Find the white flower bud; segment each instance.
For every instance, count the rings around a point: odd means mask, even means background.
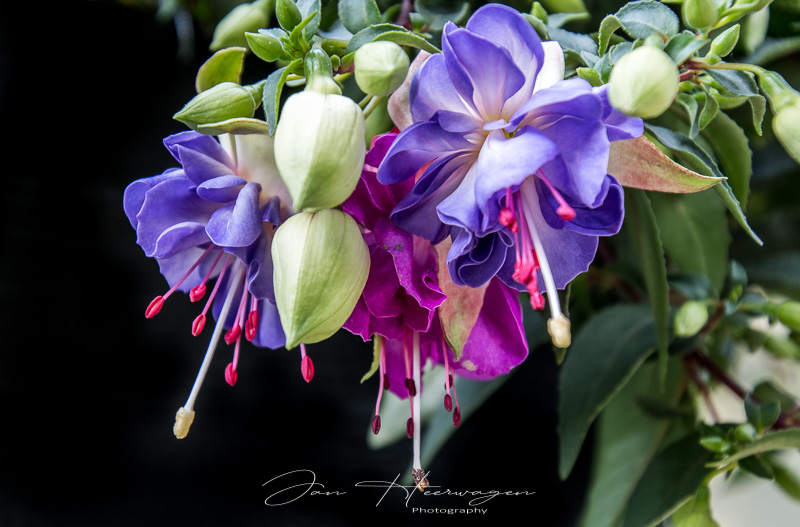
[[[679,83],[679,75],[676,65],[664,51],[650,46],[642,46],[631,51],[618,61],[611,72],[608,94],[610,103],[619,110],[628,115],[644,118],[652,118],[661,115],[671,104],[677,94]]]
[[[288,350],[301,343],[308,344],[321,341],[331,336],[341,327],[351,314],[365,286],[370,266],[369,252],[356,222],[347,213],[334,209],[324,209],[311,213],[300,213],[291,217],[276,230],[271,249],[274,268],[273,278],[276,302],[286,340],[286,346]]]
[[[360,177],[365,157],[365,122],[362,111],[356,103],[344,96],[305,90],[291,96],[284,105],[275,135],[275,159],[280,173],[288,188],[296,210],[311,211],[339,206],[353,192]]]
[[[363,92],[370,95],[381,96],[389,95],[399,87],[404,81],[410,65],[410,61],[405,51],[398,45],[392,42],[384,41],[378,41],[365,44],[356,51],[354,57],[355,75],[356,83]]]

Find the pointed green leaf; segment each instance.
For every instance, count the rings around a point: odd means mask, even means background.
[[[725,210],[712,193],[705,191],[699,193],[682,195],[652,194],[650,196],[666,253],[672,262],[678,266],[681,271],[698,273],[709,278],[718,293],[720,292],[728,269],[728,250],[730,238]]]
[[[699,134],[698,111],[698,105],[696,99],[687,93],[679,93],[675,101],[684,109],[689,119],[690,127],[689,137],[693,139]]]
[[[321,23],[321,15],[322,9],[320,0],[297,0],[297,6],[304,21],[310,17],[312,19],[304,24],[302,31],[303,36],[307,42],[310,42],[312,37],[314,36]]]
[[[750,456],[766,452],[788,448],[800,449],[800,429],[789,429],[769,433],[757,439],[752,443],[742,448],[734,454],[721,460],[717,460],[709,463],[708,466],[716,468],[728,466],[733,463]]]
[[[231,47],[217,51],[200,67],[196,80],[196,90],[199,93],[223,82],[233,82],[239,84],[241,79],[241,75],[244,65],[244,59],[247,48],[237,47]]]
[[[283,87],[289,74],[302,67],[303,59],[296,59],[288,65],[273,72],[267,79],[263,89],[263,103],[268,131],[270,136],[274,134],[278,119],[281,95]]]
[[[700,92],[697,96],[703,100],[703,107],[698,118],[699,129],[703,130],[712,122],[719,112],[719,104],[711,94],[707,92]]]
[[[689,193],[707,189],[722,180],[722,178],[703,175],[688,169],[669,158],[646,137],[642,136],[638,138],[611,143],[608,172],[619,180],[622,186],[657,191],[675,193]]]
[[[692,55],[706,44],[706,40],[701,38],[690,32],[685,32],[676,35],[671,38],[664,47],[664,51],[671,57],[676,64],[680,65],[692,56]]]
[[[743,96],[747,97],[759,94],[759,90],[757,85],[751,74],[742,71],[726,69],[706,69],[705,71],[726,90],[729,94],[736,96]]]
[[[616,30],[621,28],[622,24],[616,16],[612,15],[607,15],[602,21],[599,29],[598,40],[598,51],[600,56],[604,55],[608,47],[609,41]]]
[[[667,367],[669,339],[669,305],[666,266],[660,233],[650,201],[643,190],[631,189],[625,193],[625,205],[627,223],[630,229],[640,268],[643,276],[655,322],[658,343],[659,385],[663,384],[667,373]]]
[[[619,305],[604,310],[590,319],[577,335],[562,366],[559,384],[559,474],[562,479],[566,479],[572,469],[590,425],[606,405],[625,384],[657,346],[655,327],[651,310],[642,306]]]
[[[719,194],[723,201],[738,223],[758,245],[763,245],[763,242],[753,230],[750,226],[746,218],[739,202],[727,181],[723,181],[718,185],[714,187],[715,191]]]
[[[365,44],[374,41],[390,41],[399,44],[418,48],[426,51],[430,53],[438,53],[441,51],[422,37],[398,25],[381,23],[367,27],[355,34],[348,44],[345,51],[348,54],[352,53]]]
[[[195,130],[206,135],[235,134],[239,135],[256,134],[269,134],[269,128],[266,122],[253,118],[235,118],[224,121],[196,126]]]
[[[338,0],[338,8],[339,18],[346,29],[355,34],[367,27],[381,22],[381,14],[375,0]]]
[[[703,129],[703,136],[713,149],[728,183],[731,187],[742,208],[746,208],[750,187],[750,179],[752,175],[752,154],[747,136],[738,124],[725,113],[718,113],[714,119]],[[708,98],[713,101],[713,96]]]
[[[622,524],[623,527],[651,527],[657,525],[695,495],[710,471],[704,466],[714,455],[698,445],[699,438],[695,435],[691,435],[669,446],[655,457],[645,471],[631,497],[629,507]]]

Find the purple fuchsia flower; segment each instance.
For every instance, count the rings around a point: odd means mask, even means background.
[[[353,194],[343,205],[344,209],[362,224],[364,237],[369,246],[371,265],[366,285],[353,313],[343,327],[366,340],[376,338],[380,384],[372,430],[377,435],[381,426],[379,411],[383,391],[388,389],[401,398],[409,397],[411,417],[407,421],[407,436],[413,438],[414,454],[413,476],[421,489],[427,484],[420,463],[420,401],[416,389],[422,390],[421,372],[427,363],[443,365],[446,373],[444,405],[448,412],[453,411],[453,425],[459,426],[461,414],[453,382],[453,374],[472,379],[489,379],[508,372],[526,358],[528,350],[523,328],[518,292],[493,278],[485,288],[480,311],[458,360],[446,342],[440,320],[440,308],[447,299],[440,286],[436,251],[428,240],[403,231],[393,224],[389,216],[413,186],[413,180],[406,180],[390,185],[381,185],[377,179],[377,169],[398,134],[389,133],[376,137],[367,155],[361,178]]]
[[[160,175],[135,181],[126,188],[124,195],[124,210],[137,235],[137,242],[149,257],[155,258],[170,287],[166,293],[155,298],[146,309],[145,317],[153,317],[161,310],[166,300],[177,290],[187,292],[192,302],[200,301],[206,294],[210,281],[216,279],[203,309],[192,324],[192,334],[196,336],[204,329],[209,309],[217,321],[202,366],[186,404],[177,413],[175,432],[179,438],[185,436],[194,413],[193,406],[223,330],[226,344],[235,343],[233,358],[225,373],[226,382],[235,385],[242,335],[257,346],[273,348],[283,346],[285,341],[274,299],[270,246],[274,231],[291,213],[291,201],[274,165],[271,139],[263,135],[227,136],[220,143],[213,137],[189,131],[167,137],[163,143],[182,167],[169,169]]]
[[[608,104],[605,86],[594,88],[582,79],[563,80],[565,58],[557,42],[542,42],[531,26],[515,9],[491,3],[477,10],[463,29],[449,22],[443,30],[443,53],[430,56],[416,72],[410,85],[409,106],[413,124],[405,128],[390,148],[377,174],[380,182],[391,185],[407,180],[422,170],[411,191],[397,204],[390,217],[400,228],[438,244],[449,235],[453,241],[446,260],[453,283],[477,287],[496,276],[509,285],[529,290],[533,308],[544,308],[542,292],[547,291],[556,332],[560,334],[558,345],[569,344],[569,322],[561,313],[557,292],[587,268],[595,256],[599,236],[617,234],[623,219],[623,191],[616,179],[607,173],[610,142],[641,136],[642,120],[623,115]]]

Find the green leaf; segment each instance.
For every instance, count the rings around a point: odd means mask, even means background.
[[[766,98],[760,95],[748,97],[748,101],[751,107],[754,128],[758,136],[762,136],[762,125],[766,110]]]
[[[760,432],[771,427],[777,420],[780,414],[781,408],[781,404],[776,401],[772,401],[763,403],[757,403],[751,396],[745,397],[744,406],[748,422],[750,423]]]
[[[625,4],[616,14],[625,32],[635,39],[644,39],[653,34],[659,34],[666,39],[678,33],[680,24],[678,18],[670,8],[659,1],[651,0],[641,0]]]
[[[595,451],[589,489],[579,525],[585,527],[616,527],[625,511],[632,493],[643,472],[665,439],[672,422],[668,419],[655,417],[638,403],[644,397],[653,405],[658,404],[665,407],[674,407],[686,389],[683,380],[684,373],[680,358],[672,358],[664,391],[659,390],[659,373],[656,364],[645,364],[611,401],[599,416],[595,437]]]
[[[612,15],[608,15],[602,21],[599,29],[598,38],[598,49],[599,55],[603,56],[608,48],[609,42],[614,32],[622,27],[622,24],[616,16]]]
[[[619,305],[604,310],[590,319],[577,335],[561,368],[559,387],[559,472],[561,479],[566,479],[572,469],[590,425],[606,405],[625,384],[657,346],[652,312],[648,307]]]
[[[683,108],[689,119],[690,127],[689,136],[692,140],[699,134],[699,124],[697,119],[698,115],[698,105],[696,99],[687,93],[679,93],[675,101]]]
[[[725,467],[749,456],[786,448],[800,448],[800,429],[789,429],[769,433],[757,439],[752,443],[742,448],[734,454],[726,458],[710,462],[707,466],[715,468]]]
[[[763,245],[763,242],[753,230],[748,223],[740,204],[728,182],[724,181],[714,187],[715,191],[722,197],[723,201],[736,220],[745,230],[752,239],[759,245]]]
[[[593,86],[597,87],[602,85],[603,83],[602,79],[597,71],[591,68],[580,67],[576,69],[577,75],[588,82]]]
[[[738,124],[725,113],[718,113],[715,118],[703,129],[703,136],[713,149],[728,183],[731,187],[742,208],[746,207],[750,186],[750,179],[752,175],[752,154],[747,136]],[[708,97],[707,101],[714,101],[713,97]]]
[[[669,311],[668,286],[666,274],[666,264],[659,230],[650,201],[644,190],[632,189],[625,193],[626,214],[639,264],[645,283],[656,326],[658,347],[659,385],[664,383],[667,372],[669,337]]]
[[[696,52],[706,44],[706,39],[698,38],[694,33],[688,32],[683,32],[672,37],[667,43],[664,50],[673,60],[677,65],[682,64]]]
[[[645,123],[646,130],[652,134],[662,144],[674,152],[676,156],[690,168],[705,175],[723,178],[724,176],[719,169],[715,160],[693,140],[687,135],[679,131],[659,126],[649,123]]]
[[[381,23],[370,26],[360,31],[353,36],[346,48],[345,52],[349,54],[354,52],[364,44],[374,41],[382,41],[384,40],[394,42],[400,45],[405,45],[418,48],[426,51],[430,53],[438,53],[441,51],[422,37],[409,31],[398,25]]]
[[[716,290],[717,294],[721,291],[728,268],[728,251],[730,236],[724,208],[711,192],[705,191],[700,193],[682,195],[654,194],[650,196],[666,253],[670,260],[684,272],[694,272],[708,277]]]
[[[723,180],[722,178],[703,175],[688,169],[669,158],[650,141],[644,135],[639,138],[613,142],[610,146],[608,173],[616,177],[623,186],[663,192],[678,193],[691,193],[706,189]]]
[[[698,123],[700,130],[704,130],[708,125],[719,113],[719,104],[713,96],[708,92],[700,92],[697,97],[703,99],[703,107],[698,118]],[[723,165],[726,163],[723,159]]]
[[[768,402],[776,402],[780,404],[782,408],[789,409],[796,407],[796,402],[793,397],[787,393],[787,392],[770,381],[763,381],[756,386],[753,390],[753,396],[763,403]]]
[[[322,9],[320,0],[298,0],[297,5],[304,22],[311,16],[311,21],[306,22],[302,30],[303,36],[307,42],[310,42],[312,37],[315,35],[320,25],[321,19],[321,13]]]
[[[743,62],[758,65],[764,65],[781,58],[787,56],[800,50],[800,36],[795,36],[778,39],[768,39],[751,54],[743,59]]]
[[[548,18],[547,23],[553,27],[560,28],[571,22],[582,21],[590,20],[590,15],[585,12],[576,12],[572,13],[562,12],[551,14]]]
[[[579,55],[583,52],[585,52],[597,55],[598,51],[597,45],[593,39],[587,35],[568,31],[554,26],[546,25],[549,36],[551,40],[556,40],[565,51],[574,51]]]
[[[694,434],[674,443],[658,454],[647,467],[631,497],[629,507],[622,524],[623,527],[652,527],[665,519],[687,501],[694,496],[710,472],[704,465],[714,456],[698,444],[698,437]]]
[[[344,27],[354,34],[371,25],[381,23],[381,14],[375,0],[338,0],[338,9],[339,17]]]
[[[757,85],[751,74],[743,71],[724,69],[706,69],[705,72],[709,75],[727,92],[731,95],[748,97],[750,96],[759,95],[759,90]]]
[[[199,93],[223,82],[233,82],[239,84],[241,79],[241,75],[244,65],[244,59],[247,48],[237,47],[230,47],[215,52],[199,69],[196,79],[196,91]]]
[[[267,79],[263,89],[263,104],[269,136],[274,134],[277,124],[282,90],[288,76],[298,68],[302,68],[303,59],[296,59],[288,65],[273,72]]]
[[[739,460],[738,464],[739,468],[760,478],[769,480],[773,480],[775,477],[772,467],[757,457],[753,456]]]
[[[219,122],[194,126],[196,131],[208,135],[233,134],[241,135],[256,134],[269,134],[269,128],[266,122],[253,118],[234,118]]]
[[[800,501],[800,480],[796,474],[783,466],[771,455],[767,455],[766,460],[770,465],[773,472],[776,483],[780,486],[785,493],[795,499]]]

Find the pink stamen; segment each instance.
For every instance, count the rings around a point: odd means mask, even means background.
[[[162,296],[156,296],[150,303],[146,309],[145,313],[145,317],[149,319],[156,315],[160,311],[164,304],[165,298]]]
[[[255,337],[258,328],[259,320],[257,308],[257,300],[255,296],[251,294],[251,302],[250,309],[245,326],[245,336],[248,341],[252,341]]]
[[[576,214],[573,208],[566,203],[566,201],[560,193],[553,186],[541,170],[539,170],[538,174],[540,178],[545,184],[559,205],[558,209],[556,211],[560,218],[566,221],[570,221],[575,220]]]
[[[205,295],[206,291],[206,284],[211,274],[222,256],[223,252],[224,251],[220,251],[213,263],[211,267],[203,279],[201,283],[194,287],[190,292],[190,301],[195,302],[201,299]]]
[[[166,299],[173,294],[176,289],[180,286],[205,258],[208,254],[215,246],[211,244],[203,253],[192,265],[184,275],[179,279],[177,283],[170,288],[163,296],[157,296],[151,301],[146,309],[145,314],[145,318],[151,318],[158,314],[162,308]]]
[[[239,306],[236,315],[234,325],[224,336],[225,342],[229,345],[235,341],[238,341],[242,333],[242,326],[244,325],[245,307],[247,303],[248,294],[246,281],[245,279],[243,286],[242,294]]]
[[[194,320],[192,324],[192,335],[197,336],[201,333],[204,328],[206,321],[206,314],[199,314]]]
[[[306,351],[305,344],[300,344],[301,356],[301,374],[304,380],[308,383],[313,379],[314,373],[314,366],[311,358],[307,356]]]
[[[508,228],[512,234],[516,234],[519,230],[519,226],[516,219],[516,215],[514,210],[513,195],[511,188],[509,187],[506,191],[506,203],[505,207],[501,208],[498,218],[501,224]]]
[[[413,417],[409,417],[407,421],[407,437],[411,440],[414,436],[414,426]]]
[[[233,363],[229,363],[225,370],[225,380],[230,386],[234,386],[236,383],[238,378],[238,374]],[[238,346],[238,341],[237,344]]]
[[[224,277],[229,266],[232,255],[229,254],[224,262],[223,267],[217,279],[210,295],[201,314],[193,320],[192,331],[193,336],[198,336],[203,329],[206,321],[206,315],[216,295]]]

